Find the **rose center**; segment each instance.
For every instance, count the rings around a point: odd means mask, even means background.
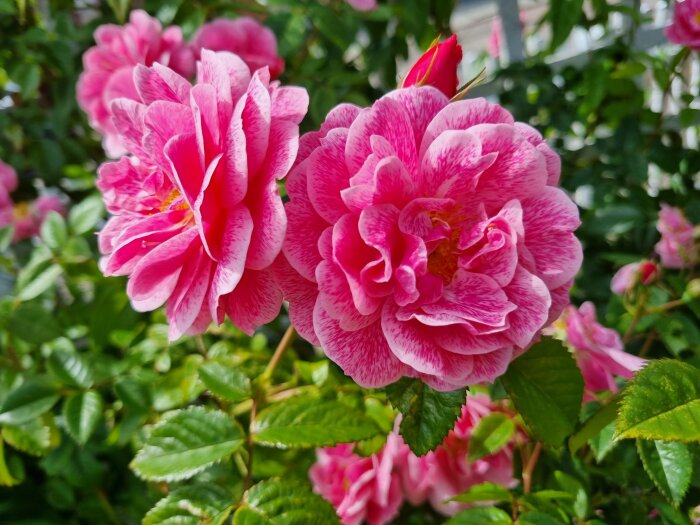
[[[159,208],[161,212],[168,210],[184,210],[189,208],[189,207],[186,201],[182,196],[180,192],[177,188],[174,188],[166,197],[162,202]]]
[[[700,12],[696,12],[694,16],[694,19],[697,24],[700,24]]]

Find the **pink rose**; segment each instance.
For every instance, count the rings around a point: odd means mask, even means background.
[[[500,410],[485,394],[468,395],[466,404],[462,408],[462,414],[442,444],[435,450],[422,457],[416,457],[405,444],[401,449],[402,453],[397,463],[406,499],[413,505],[420,505],[427,500],[439,512],[446,515],[452,515],[471,505],[446,501],[477,484],[489,482],[510,488],[516,485],[517,481],[513,476],[513,441],[497,452],[474,461],[468,461],[469,441],[473,430],[483,418]]]
[[[377,8],[377,0],[347,0],[347,3],[351,5],[355,9],[361,11],[369,11],[373,10]]]
[[[365,522],[371,525],[385,525],[395,518],[402,503],[399,477],[395,469],[394,463],[403,445],[398,435],[393,433],[387,437],[387,442],[382,451],[369,457],[360,457],[352,452],[353,444],[344,444],[317,450],[317,461],[310,470],[309,475],[314,486],[314,490],[331,503],[336,509],[338,515],[344,525],[358,525]]]
[[[13,202],[10,193],[16,189],[18,183],[16,173],[13,167],[0,161],[0,228],[4,228],[12,223],[13,215]]]
[[[38,197],[34,202],[19,202],[12,208],[11,219],[10,221],[14,228],[13,242],[18,242],[39,234],[42,224],[49,212],[54,211],[64,216],[67,214],[67,210],[60,197],[56,195],[48,194]]]
[[[139,64],[134,71],[135,87],[143,103],[121,98],[113,103],[115,125],[129,152],[134,156],[101,165],[97,184],[112,217],[99,235],[99,247],[104,256],[100,264],[106,275],[129,275],[127,292],[136,311],[151,311],[165,303],[172,340],[186,333],[201,333],[213,319],[220,324],[227,313],[236,325],[249,334],[259,325],[276,318],[283,297],[267,270],[281,249],[287,221],[276,183],[287,174],[296,156],[298,145],[298,125],[307,111],[308,99],[305,89],[271,84],[267,68],[252,73],[238,56],[225,52],[215,53],[204,49],[198,67],[197,82],[194,86],[170,69],[157,63],[148,68]]]
[[[238,55],[248,66],[252,72],[266,66],[270,68],[270,77],[275,78],[281,74],[284,69],[284,60],[277,54],[277,41],[273,32],[250,17],[241,17],[233,20],[221,18],[203,25],[192,39],[191,47],[197,59],[200,58],[202,49],[208,49],[214,51],[228,51]]]
[[[427,85],[435,87],[451,98],[456,94],[459,83],[457,73],[457,69],[462,59],[462,48],[457,42],[457,35],[453,35],[442,43],[437,43],[427,50],[417,61],[408,72],[401,86],[404,88],[416,85],[420,86]]]
[[[680,269],[693,266],[697,262],[698,254],[693,237],[693,225],[685,217],[680,209],[662,203],[657,224],[657,229],[661,234],[661,239],[655,246],[656,253],[660,256],[662,265],[668,268]]]
[[[644,260],[642,261],[628,264],[620,268],[613,277],[611,284],[611,290],[618,295],[622,295],[634,289],[637,284],[647,285],[653,282],[657,277],[659,273],[659,268],[657,264],[652,261]]]
[[[150,66],[155,63],[160,63],[185,76],[189,77],[194,72],[194,60],[192,53],[183,41],[180,27],[170,27],[163,31],[160,23],[142,10],[131,11],[129,23],[123,26],[109,24],[98,27],[94,34],[97,45],[89,49],[83,56],[84,71],[80,76],[77,87],[77,95],[78,103],[88,116],[90,125],[104,137],[103,145],[109,157],[117,157],[125,153],[125,149],[112,122],[111,102],[120,97],[138,100],[138,95],[133,79],[133,69],[139,64]]]
[[[429,86],[395,90],[366,109],[344,104],[331,111],[321,129],[301,138],[299,158],[287,182],[289,231],[283,248],[287,261],[280,260],[275,271],[290,304],[290,315],[301,336],[323,347],[327,355],[362,387],[382,387],[404,376],[419,376],[436,389],[447,390],[494,379],[504,372],[511,360],[526,350],[541,329],[557,317],[568,302],[568,292],[582,259],[581,247],[573,232],[579,226],[578,209],[557,185],[561,161],[534,129],[515,121],[505,109],[481,99],[453,102],[437,89]]]
[[[568,307],[564,316],[566,324],[566,338],[573,348],[573,352],[584,379],[586,391],[591,392],[609,391],[616,392],[618,388],[613,376],[619,376],[629,380],[646,364],[646,360],[625,352],[621,338],[616,331],[601,325],[597,322],[595,305],[590,302],[584,302],[578,310],[573,306]]]
[[[686,0],[675,3],[672,23],[666,29],[667,38],[674,43],[689,47],[695,50],[700,50],[700,0]]]

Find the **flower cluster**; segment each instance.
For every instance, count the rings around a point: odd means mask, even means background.
[[[221,323],[226,313],[238,327],[251,334],[255,327],[275,319],[283,300],[267,269],[280,252],[286,229],[286,219],[276,182],[287,174],[296,156],[298,144],[298,125],[307,111],[308,98],[305,90],[271,83],[267,67],[254,72],[235,54],[203,50],[197,73],[197,83],[193,86],[174,71],[157,63],[148,68],[139,64],[134,71],[134,83],[140,102],[124,97],[113,102],[114,124],[131,156],[100,166],[98,184],[112,217],[99,235],[99,247],[104,256],[100,264],[106,275],[129,275],[127,291],[134,308],[143,312],[165,304],[170,324],[170,337],[174,339],[185,333],[200,333],[214,320]]]
[[[77,85],[77,99],[82,109],[87,113],[90,125],[104,137],[103,146],[110,157],[116,158],[127,152],[123,140],[113,122],[112,102],[120,97],[140,101],[134,78],[134,71],[137,65],[150,66],[157,63],[168,67],[184,77],[190,77],[195,69],[195,60],[200,58],[202,49],[217,51],[228,51],[238,54],[252,71],[268,65],[273,78],[283,70],[284,63],[277,53],[277,43],[272,31],[250,18],[244,17],[234,20],[216,20],[203,26],[189,45],[183,41],[181,29],[175,26],[163,29],[159,21],[141,10],[131,11],[129,23],[123,26],[111,25],[100,26],[95,33],[96,44],[83,55],[84,70]]]
[[[626,352],[619,334],[614,330],[603,326],[597,322],[596,309],[593,303],[585,302],[578,309],[573,306],[568,307],[563,316],[566,328],[566,340],[571,346],[578,365],[583,375],[587,397],[591,398],[593,393],[607,391],[617,392],[619,388],[615,380],[615,375],[629,380],[646,364],[645,360]]]
[[[352,443],[317,450],[317,462],[312,466],[309,475],[316,491],[333,504],[344,525],[356,525],[365,522],[371,525],[384,525],[396,517],[404,500],[415,506],[429,502],[434,509],[445,515],[452,515],[465,508],[468,504],[446,501],[477,484],[491,482],[510,488],[518,483],[513,477],[513,448],[515,437],[499,451],[474,461],[467,461],[471,432],[484,417],[500,410],[485,394],[469,395],[455,427],[435,450],[422,457],[414,455],[395,430],[389,435],[385,446],[380,452],[369,457],[362,457],[354,453]]]
[[[17,188],[18,183],[16,171],[10,166],[0,160],[0,229],[11,225],[14,231],[13,236],[13,242],[18,242],[38,234],[42,224],[49,212],[54,211],[64,216],[67,210],[60,197],[54,194],[45,194],[30,202],[13,202],[11,195]]]

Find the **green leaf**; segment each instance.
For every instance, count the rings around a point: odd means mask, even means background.
[[[0,407],[0,424],[19,425],[30,421],[51,409],[58,400],[59,396],[57,390],[45,379],[40,377],[36,377],[27,380],[12,391],[8,395]]]
[[[14,226],[7,226],[0,229],[0,253],[4,252],[10,247],[14,234]]]
[[[309,396],[294,398],[272,405],[259,413],[252,430],[255,442],[280,448],[297,447],[313,447],[330,446],[340,443],[345,443],[368,439],[379,434],[381,430],[373,419],[359,410],[334,400],[326,400]]]
[[[486,501],[497,502],[509,502],[513,499],[509,490],[501,485],[489,482],[485,482],[473,486],[466,491],[452,498],[451,501],[470,503]]]
[[[227,490],[220,486],[210,483],[180,487],[174,490],[165,497],[158,501],[156,505],[148,512],[142,521],[142,525],[200,525],[205,524],[216,525],[222,523],[228,515],[225,511],[233,502],[233,496]]]
[[[101,397],[97,392],[91,391],[70,395],[64,402],[62,412],[68,433],[81,445],[85,444],[96,429],[101,417],[103,406],[103,401]]]
[[[4,440],[2,439],[3,435],[0,433],[0,486],[12,486],[21,483],[21,477],[17,475],[12,470],[6,459],[4,448]]]
[[[465,510],[457,514],[445,522],[444,525],[509,525],[513,523],[509,515],[502,510],[495,507],[478,507]]]
[[[616,439],[633,438],[654,439],[685,442],[700,441],[700,370],[688,364],[678,361],[664,359],[650,363],[638,373],[625,390],[621,409],[618,416]]]
[[[402,413],[402,420],[400,426],[400,433],[406,443],[415,454],[420,456],[426,454],[440,445],[454,425],[460,414],[466,399],[466,393],[464,389],[447,392],[437,392],[418,379],[403,378],[397,382],[386,387],[387,395],[392,405]]]
[[[587,493],[584,487],[580,481],[572,476],[561,471],[555,471],[554,476],[561,489],[571,495],[573,499],[571,506],[571,509],[576,517],[582,520],[589,514],[589,501]]]
[[[20,86],[23,99],[31,99],[36,97],[41,80],[41,68],[38,64],[22,62],[17,65],[12,72],[11,75],[12,80]]]
[[[682,443],[644,440],[637,439],[637,449],[645,470],[659,490],[674,506],[678,507],[689,488],[692,477],[693,464],[691,454],[687,446]]]
[[[40,234],[42,239],[48,247],[55,251],[61,250],[66,244],[68,237],[67,227],[64,218],[58,213],[54,211],[50,211],[44,220],[41,225]]]
[[[311,491],[309,487],[290,481],[273,478],[261,482],[253,486],[244,495],[242,501],[234,516],[233,525],[328,525],[339,524],[339,520],[333,507],[325,500]]]
[[[236,403],[242,401],[251,397],[250,381],[247,376],[232,364],[228,364],[221,361],[212,360],[205,363],[198,370],[199,376],[206,387],[215,395],[225,400]]]
[[[564,523],[547,514],[543,512],[537,511],[532,511],[521,514],[518,518],[518,525],[564,525]]]
[[[18,426],[4,425],[2,432],[2,436],[9,445],[16,449],[31,455],[38,456],[44,455],[48,450],[50,446],[51,436],[51,431],[50,427],[44,424],[40,418],[36,418]]]
[[[38,344],[53,340],[61,335],[61,328],[53,316],[36,303],[22,303],[13,313],[8,325],[12,334],[21,339],[28,342]]]
[[[480,420],[478,424],[473,430],[470,436],[468,456],[469,461],[475,461],[485,456],[495,453],[508,443],[516,428],[514,423],[510,418],[503,414],[497,413],[493,413]]]
[[[57,264],[51,264],[37,275],[29,282],[25,285],[21,287],[18,286],[18,292],[17,297],[22,301],[28,301],[37,297],[54,285],[57,279],[63,272],[63,270],[61,266]]]
[[[583,0],[550,0],[550,7],[548,13],[552,34],[552,39],[550,43],[550,52],[555,51],[559,46],[565,42],[571,32],[582,16]]]
[[[92,371],[86,359],[80,354],[64,350],[55,349],[48,358],[47,363],[47,368],[49,372],[64,384],[80,388],[88,388],[93,385],[94,379]]]
[[[244,440],[244,433],[234,419],[223,412],[210,410],[200,407],[191,407],[186,409],[175,411],[155,425],[143,448],[138,452],[130,467],[142,478],[154,481],[172,481],[190,478],[207,467],[225,458],[240,448]]]
[[[148,387],[144,384],[132,378],[125,378],[115,384],[114,389],[117,396],[124,404],[126,408],[139,412],[147,412],[151,407],[151,396]]]
[[[620,395],[615,395],[602,407],[595,413],[585,421],[581,428],[569,438],[569,449],[572,455],[582,446],[597,435],[604,429],[614,422],[620,405]]]
[[[511,363],[506,373],[501,380],[517,410],[521,415],[535,438],[552,447],[560,447],[564,440],[573,430],[578,420],[583,394],[583,378],[572,356],[560,341],[544,337],[541,342],[533,346],[520,357]]]
[[[90,231],[96,226],[103,216],[104,208],[101,199],[98,195],[93,195],[72,207],[69,213],[68,222],[72,232],[77,236]]]

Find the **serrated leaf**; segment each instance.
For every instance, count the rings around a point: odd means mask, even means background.
[[[126,408],[140,412],[147,412],[151,406],[151,395],[147,386],[135,379],[129,378],[125,378],[115,384],[114,389],[117,396],[124,404]]]
[[[501,380],[517,410],[521,415],[535,438],[552,447],[560,447],[564,440],[573,430],[578,420],[583,394],[583,378],[572,356],[560,341],[549,338],[544,338],[512,363]]]
[[[325,500],[311,491],[309,487],[295,482],[273,478],[261,482],[250,488],[244,495],[241,503],[234,516],[233,525],[328,525],[339,524],[339,520],[333,507]]]
[[[510,492],[507,488],[497,484],[489,482],[485,482],[473,486],[466,491],[452,498],[451,501],[468,503],[489,501],[494,502],[508,502],[513,500],[512,496]]]
[[[2,430],[2,436],[9,445],[16,449],[31,455],[38,456],[44,455],[48,451],[51,441],[51,431],[50,427],[44,424],[41,418],[36,418],[21,425],[5,425]]]
[[[100,197],[97,195],[93,195],[83,200],[71,208],[68,217],[68,223],[73,234],[80,235],[94,229],[102,217],[104,211],[104,207]]]
[[[692,456],[687,446],[682,443],[644,440],[638,439],[637,444],[638,452],[646,472],[662,494],[677,507],[682,501],[690,485],[693,467]]]
[[[39,273],[30,281],[20,288],[19,286],[17,296],[21,301],[28,301],[37,297],[54,285],[59,276],[64,272],[61,266],[57,264],[52,264]]]
[[[148,512],[142,521],[142,525],[219,525],[229,514],[223,511],[233,503],[233,496],[224,488],[214,484],[208,483],[181,487],[172,491],[165,497],[158,501],[154,507]]]
[[[94,379],[93,374],[88,362],[82,355],[71,351],[55,349],[48,358],[47,363],[47,368],[49,372],[64,384],[80,388],[88,388],[93,385]]]
[[[48,381],[40,377],[35,377],[26,381],[10,392],[0,407],[0,424],[19,425],[29,422],[52,408],[59,398],[58,392]]]
[[[297,397],[273,405],[260,412],[253,427],[253,436],[256,443],[282,448],[295,447],[313,447],[330,446],[340,443],[345,443],[368,439],[379,434],[381,430],[374,420],[361,411],[334,400],[328,400],[312,397]]]
[[[91,436],[100,420],[103,406],[103,401],[101,397],[97,392],[91,391],[70,395],[64,402],[62,412],[68,433],[81,445],[85,444]]]
[[[216,396],[228,401],[236,403],[242,401],[251,397],[250,382],[249,378],[242,372],[230,364],[226,364],[220,361],[213,360],[205,363],[198,370],[199,376],[206,387]]]
[[[561,471],[555,471],[554,476],[561,489],[571,495],[573,499],[571,503],[571,509],[576,517],[582,520],[588,515],[589,507],[589,501],[587,493],[584,487],[580,481],[574,477]]]
[[[664,359],[650,363],[638,373],[625,390],[623,401],[618,417],[616,439],[632,438],[655,439],[667,441],[696,442],[700,441],[700,370],[680,361]]]
[[[60,214],[55,211],[50,211],[46,216],[41,225],[40,232],[41,239],[43,240],[48,247],[55,251],[62,249],[66,244],[68,237],[67,227],[64,219]]]
[[[503,414],[497,413],[493,413],[481,419],[470,435],[468,457],[468,461],[475,461],[483,457],[497,452],[508,443],[516,429],[515,424],[510,418]]]
[[[453,427],[460,414],[466,399],[466,391],[462,389],[448,392],[437,392],[418,379],[403,378],[385,388],[387,395],[392,405],[402,413],[402,420],[400,426],[400,433],[406,443],[415,454],[421,456],[433,450],[442,443],[447,434]]]
[[[130,467],[142,478],[155,481],[171,481],[189,478],[213,464],[225,458],[240,448],[244,440],[244,433],[238,424],[224,412],[209,410],[199,407],[192,407],[176,411],[155,425],[143,448],[138,452]]]
[[[478,507],[468,509],[457,514],[445,522],[444,525],[510,525],[513,523],[509,515],[502,510],[495,507]]]
[[[569,438],[569,449],[572,455],[582,446],[587,442],[596,436],[615,421],[620,406],[621,400],[620,395],[616,395],[609,400],[607,404],[602,407],[584,422],[580,429]]]

